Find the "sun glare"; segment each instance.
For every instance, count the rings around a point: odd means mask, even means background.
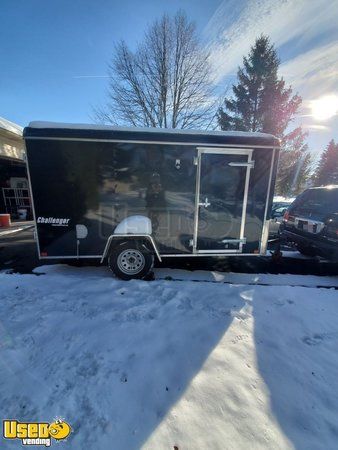
[[[330,95],[322,97],[312,101],[311,104],[312,115],[315,119],[323,121],[329,119],[338,113],[338,96],[334,95]]]

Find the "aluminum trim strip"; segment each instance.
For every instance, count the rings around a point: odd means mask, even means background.
[[[29,190],[31,198],[31,202],[33,215],[35,230],[36,239],[36,243],[39,259],[40,257],[40,251],[39,236],[37,224],[36,219],[34,200],[32,189],[31,177],[30,174],[29,161],[27,149],[25,143],[24,143],[26,159],[26,163],[27,171],[29,186]]]
[[[224,256],[225,253],[201,254],[194,254],[192,253],[188,254],[182,253],[178,253],[180,254],[160,254],[161,258],[172,257],[193,257]],[[76,255],[71,256],[67,255],[68,256],[59,255],[61,256],[46,256],[38,258],[41,260],[46,259],[78,259]],[[254,257],[261,256],[265,256],[264,254],[250,253],[242,254],[235,253],[237,254],[232,254],[228,253],[226,257],[235,256],[256,256]],[[79,258],[80,259],[101,259],[103,255],[81,255],[83,256],[79,256]]]
[[[244,239],[244,237],[246,218],[247,207],[248,197],[249,187],[250,175],[252,167],[252,152],[251,152],[248,157],[248,164],[246,170],[245,184],[244,189],[244,193],[242,211],[241,225],[240,232],[240,239]],[[242,245],[241,243],[240,248],[242,251]]]
[[[266,219],[267,215],[268,206],[270,195],[271,189],[272,175],[274,167],[276,148],[273,149],[269,177],[267,194],[265,208],[264,212],[263,225],[262,235],[261,237],[260,252],[261,254],[265,254],[267,249],[268,238],[269,226],[269,221]]]
[[[245,146],[239,146],[238,148],[234,149],[235,145],[232,145],[228,147],[224,146],[219,146],[216,150],[216,152],[214,147],[204,147],[206,146],[201,147],[197,147],[197,148],[200,152],[201,153],[217,153],[215,154],[221,153],[239,155],[248,155],[252,154],[252,149],[250,148],[246,149]],[[249,146],[252,147],[254,146]]]
[[[64,256],[65,255],[62,255],[58,256],[40,256],[39,258],[40,260],[45,259],[90,259],[90,258],[94,259],[98,259],[102,258],[102,255],[79,255],[81,256],[74,255],[68,256],[70,255]]]
[[[26,140],[50,140],[73,141],[82,141],[105,142],[128,143],[153,144],[159,144],[180,146],[183,145],[187,145],[196,147],[205,145],[205,143],[187,142],[158,141],[129,140],[113,139],[106,139],[84,138],[64,138],[54,137],[28,136],[23,138]],[[261,148],[273,149],[274,147],[267,145],[248,145],[248,149]],[[247,145],[243,144],[229,144],[229,148],[236,148],[245,149]],[[228,148],[226,144],[207,144],[212,148]]]
[[[234,167],[247,167],[254,168],[254,161],[250,161],[252,162],[242,163],[232,162],[228,163],[229,166]]]
[[[193,252],[194,254],[197,250],[198,226],[199,216],[199,212],[200,186],[201,164],[201,154],[200,149],[197,149],[198,153],[197,157],[196,176],[195,198],[195,209],[194,224],[193,245]]]
[[[242,149],[220,148],[219,151],[215,151],[215,148],[209,147],[197,147],[198,153],[198,163],[196,175],[196,183],[195,206],[194,232],[193,239],[193,253],[199,253],[202,251],[197,249],[198,229],[199,214],[200,198],[200,180],[201,174],[202,154],[218,154],[216,153],[235,155],[244,155],[248,156],[247,164],[245,162],[246,172],[243,199],[242,215],[239,239],[229,240],[228,243],[235,242],[233,243],[239,242],[239,250],[230,250],[233,252],[242,252],[244,237],[244,232],[245,228],[248,194],[250,174],[250,171],[253,167],[253,162],[252,157],[253,149]],[[223,251],[226,253],[229,251],[225,250]]]
[[[162,259],[163,258],[170,257],[206,257],[210,256],[215,257],[220,256],[220,257],[225,255],[225,254],[225,253],[217,253],[210,254],[212,253],[204,254],[196,253],[192,253],[190,254],[161,254]],[[229,257],[236,256],[236,257],[241,256],[239,257],[246,256],[251,256],[255,257],[260,256],[265,256],[264,254],[254,253],[229,253],[225,256]]]
[[[246,244],[247,240],[248,239],[245,238],[241,239],[224,239],[220,242],[225,243],[239,243]]]
[[[237,249],[220,250],[197,250],[197,253],[202,254],[220,254],[237,253],[241,253],[241,248]],[[236,241],[235,243],[237,243]]]

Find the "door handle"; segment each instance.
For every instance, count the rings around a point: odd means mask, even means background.
[[[228,163],[229,166],[234,167],[249,167],[250,169],[254,168],[255,162],[256,161],[251,161],[247,162],[232,162]]]
[[[212,204],[209,202],[208,203],[208,199],[206,196],[205,201],[206,202],[199,202],[198,205],[200,206],[204,206],[206,208]]]

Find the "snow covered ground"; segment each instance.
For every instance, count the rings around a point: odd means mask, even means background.
[[[73,433],[61,447],[75,449],[179,449],[284,449],[338,449],[338,290],[313,287],[338,285],[337,278],[283,275],[249,275],[157,270],[154,282],[137,281],[125,282],[116,279],[104,268],[78,268],[56,265],[41,267],[35,271],[44,275],[24,275],[0,273],[0,395],[1,417],[30,421],[49,421],[60,415],[72,425]],[[1,448],[19,448],[21,444],[1,440]]]

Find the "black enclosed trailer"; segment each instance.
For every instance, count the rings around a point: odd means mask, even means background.
[[[165,257],[203,256],[258,255],[266,253],[269,217],[274,188],[280,141],[273,136],[261,133],[180,131],[164,129],[133,129],[115,127],[32,122],[24,131],[30,181],[36,225],[39,258],[99,258],[102,262],[107,261],[114,271],[123,278],[143,277],[152,265],[154,256],[160,260]]]

